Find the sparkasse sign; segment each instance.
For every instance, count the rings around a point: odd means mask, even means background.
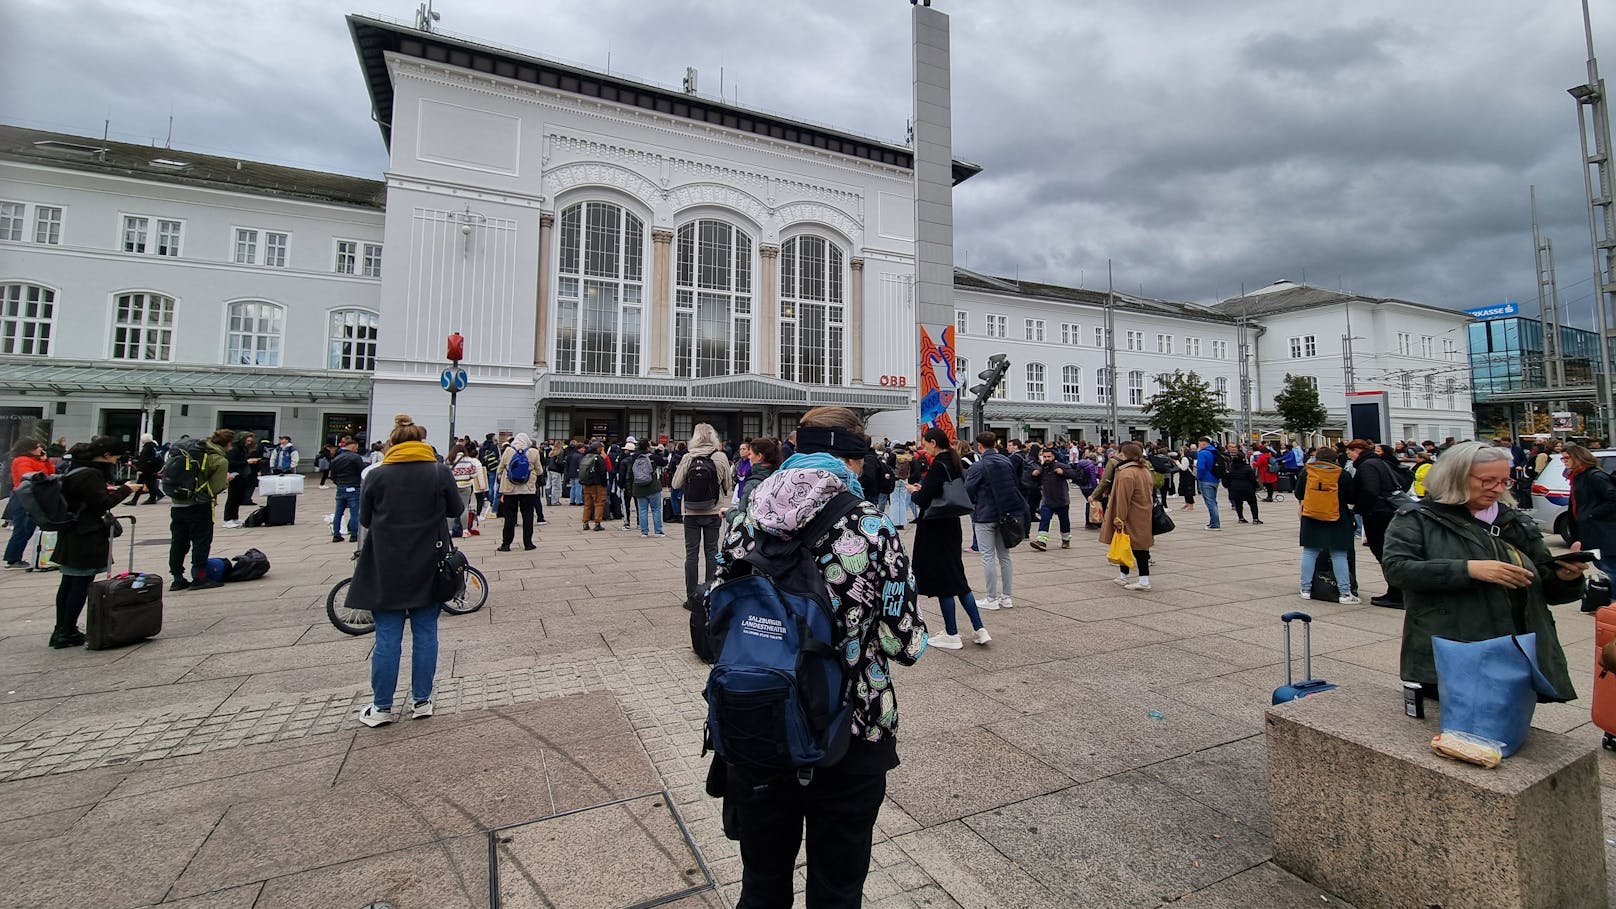
[[[1484,307],[1467,309],[1463,312],[1479,319],[1487,319],[1518,315],[1520,307],[1517,302],[1506,302],[1505,303]]]

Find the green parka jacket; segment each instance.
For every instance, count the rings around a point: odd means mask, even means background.
[[[1437,683],[1431,639],[1435,635],[1469,643],[1517,633],[1536,633],[1539,667],[1565,700],[1577,697],[1548,604],[1577,600],[1584,592],[1585,580],[1561,581],[1539,528],[1529,516],[1502,504],[1496,521],[1491,527],[1475,519],[1466,507],[1426,502],[1415,510],[1395,517],[1387,530],[1381,566],[1389,583],[1403,590],[1406,608],[1401,654],[1401,673],[1403,680]],[[1473,560],[1511,561],[1505,543],[1514,546],[1539,581],[1518,591],[1470,578],[1466,562]]]

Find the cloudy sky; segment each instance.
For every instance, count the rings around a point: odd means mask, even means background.
[[[1292,0],[934,0],[953,19],[955,154],[986,168],[956,192],[957,262],[979,271],[1102,288],[1109,257],[1120,289],[1205,303],[1283,278],[1460,308],[1514,299],[1536,310],[1527,186],[1537,184],[1544,232],[1554,241],[1562,296],[1580,325],[1591,321],[1592,280],[1574,104],[1564,90],[1586,79],[1581,7],[1573,0],[1471,0],[1311,2]],[[173,146],[376,177],[386,161],[342,13],[351,11],[412,19],[414,2],[378,0],[357,8],[322,0],[212,0],[8,0],[0,45],[0,122],[97,136],[109,116],[114,139],[162,142],[173,114]],[[750,0],[438,0],[441,30],[538,54],[676,86],[686,65],[699,67],[703,91],[738,96],[742,104],[899,141],[909,112],[909,4],[899,0],[823,0],[796,4]],[[1595,42],[1616,75],[1616,8],[1595,2]]]

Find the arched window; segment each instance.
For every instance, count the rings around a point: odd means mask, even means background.
[[[1063,366],[1062,377],[1062,398],[1065,403],[1082,403],[1082,372],[1081,367],[1074,365]]]
[[[137,292],[117,295],[116,300],[111,359],[128,360],[168,361],[172,359],[174,299],[160,294]]]
[[[54,313],[55,291],[38,285],[16,283],[0,285],[0,353],[9,354],[47,356],[49,352]]]
[[[792,238],[783,243],[780,258],[780,350],[781,378],[806,384],[843,384],[845,317],[843,270],[843,254],[839,248],[821,236],[805,235]]]
[[[1043,401],[1047,400],[1046,387],[1046,370],[1044,364],[1038,363],[1028,363],[1026,367],[1027,401]]]
[[[1111,398],[1112,384],[1110,380],[1109,371],[1105,366],[1097,369],[1095,373],[1096,387],[1096,403],[1103,405],[1109,405]]]
[[[333,312],[330,319],[329,336],[328,368],[336,370],[375,371],[379,317],[376,313],[365,310],[350,309]]]
[[[644,223],[637,215],[609,202],[582,202],[564,209],[560,216],[555,365],[556,371],[603,375],[639,375],[641,366],[641,333],[643,303]]]
[[[1135,370],[1128,373],[1128,403],[1133,406],[1142,406],[1144,402],[1144,371]]]
[[[227,349],[225,362],[229,365],[244,365],[277,367],[281,365],[281,344],[283,320],[283,308],[277,304],[261,301],[244,301],[230,304],[228,310]]]
[[[734,375],[751,371],[752,238],[732,224],[718,220],[700,220],[681,226],[677,233],[675,297],[675,367],[677,376],[691,378]]]

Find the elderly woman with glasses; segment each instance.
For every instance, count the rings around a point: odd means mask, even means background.
[[[1579,600],[1584,591],[1584,568],[1576,563],[1555,560],[1532,517],[1514,508],[1510,496],[1511,455],[1510,450],[1469,442],[1453,446],[1437,460],[1425,478],[1427,496],[1417,508],[1395,516],[1386,533],[1382,563],[1388,582],[1403,590],[1406,609],[1401,654],[1401,675],[1405,681],[1418,682],[1434,694],[1437,681],[1432,645],[1435,635],[1469,643],[1512,634],[1535,633],[1540,667],[1565,701],[1576,697],[1549,605]]]

